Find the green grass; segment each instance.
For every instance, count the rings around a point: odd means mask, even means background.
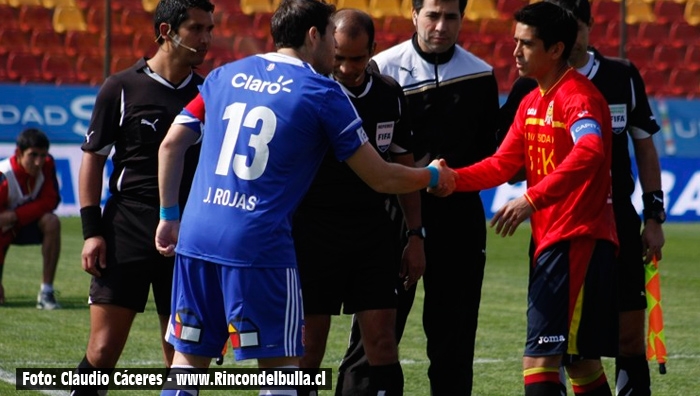
[[[0,377],[6,377],[18,367],[74,367],[84,354],[89,328],[89,313],[86,302],[90,278],[79,266],[82,243],[79,219],[66,217],[63,221],[63,244],[55,287],[60,291],[59,300],[65,309],[49,312],[34,309],[41,276],[41,258],[38,246],[13,246],[8,253],[3,279],[7,300],[6,306],[0,307],[0,371]],[[527,278],[526,257],[529,229],[522,227],[512,238],[501,238],[489,230],[487,261],[476,346],[474,396],[522,395],[521,360],[525,327],[525,302]],[[700,304],[700,272],[697,268],[697,260],[700,255],[700,223],[692,224],[668,224],[665,228],[667,242],[661,267],[661,273],[666,339],[669,356],[667,375],[659,375],[656,364],[652,362],[652,386],[655,394],[667,396],[696,394],[700,375],[700,339],[697,335],[700,319],[696,309]],[[426,373],[428,364],[425,354],[425,340],[421,325],[422,291],[420,287],[400,349],[405,377],[405,395],[428,396],[429,391]],[[159,333],[154,307],[151,302],[144,314],[138,315],[120,362],[120,367],[161,367]],[[343,354],[351,317],[343,316],[334,319],[324,366],[336,368]],[[0,395],[17,395],[30,396],[38,393],[30,391],[15,391],[15,385],[0,380]],[[112,393],[120,395],[136,394],[157,395],[158,391],[121,391]],[[605,359],[606,370],[610,379],[614,376],[612,359]],[[229,353],[224,367],[238,367]],[[204,391],[204,395],[224,395],[232,392]],[[238,391],[234,393],[253,396],[258,393]],[[322,390],[321,395],[330,396],[333,392]]]

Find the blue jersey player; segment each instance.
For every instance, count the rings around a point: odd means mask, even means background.
[[[206,79],[198,96],[179,115],[161,146],[159,154],[159,172],[161,219],[156,236],[156,246],[163,255],[177,253],[168,341],[176,347],[173,367],[185,371],[206,368],[230,338],[237,360],[257,359],[260,368],[296,368],[303,353],[303,312],[291,226],[291,216],[308,188],[327,149],[332,150],[338,160],[345,161],[368,184],[377,191],[395,194],[418,190],[429,186],[451,191],[455,183],[454,174],[443,161],[436,160],[426,168],[413,168],[385,162],[367,141],[362,122],[351,103],[338,84],[324,76],[332,72],[335,43],[331,16],[335,7],[322,1],[284,0],[272,17],[271,30],[278,52],[249,57],[214,70]],[[201,155],[188,201],[180,225],[177,204],[177,193],[185,150],[202,137]],[[296,390],[284,390],[284,395],[296,395]],[[261,390],[261,394],[271,395],[272,390]]]

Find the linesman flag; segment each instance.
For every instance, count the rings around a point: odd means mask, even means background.
[[[655,256],[650,263],[645,265],[646,294],[648,309],[647,353],[647,360],[656,359],[659,365],[659,374],[666,374],[667,351],[666,350],[664,329],[663,316],[661,301],[660,276],[658,270],[658,262]]]

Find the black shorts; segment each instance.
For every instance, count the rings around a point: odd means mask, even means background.
[[[364,221],[359,219],[355,219],[359,227],[338,227],[337,221],[326,221],[323,216],[307,218],[298,214],[294,223],[293,231],[303,297],[305,314],[339,315],[342,305],[344,314],[352,314],[360,311],[382,309],[395,309],[397,305],[396,287],[399,270],[399,239],[395,227],[384,213],[383,218]]]
[[[11,244],[16,245],[33,245],[42,244],[43,240],[43,234],[39,228],[38,220],[20,228],[19,229],[11,243]]]
[[[535,266],[531,271],[528,289],[527,336],[525,356],[575,355],[589,358],[598,358],[602,356],[616,356],[618,341],[618,310],[616,302],[616,275],[615,246],[609,241],[578,238],[557,243],[546,248],[536,257]]]
[[[104,227],[103,232],[107,247],[107,268],[101,270],[101,276],[92,278],[90,289],[90,303],[114,304],[139,312],[143,312],[149,297],[149,291],[152,284],[157,313],[161,315],[169,315],[170,309],[174,261],[174,257],[164,257],[158,253],[155,247],[155,232],[159,219],[159,208],[133,201],[119,200],[112,198],[105,205],[103,220]]]
[[[619,292],[618,301],[620,311],[644,310],[648,306],[645,294],[645,272],[642,254],[641,219],[634,208],[630,204],[628,208],[615,208],[618,237],[620,245],[618,257],[618,288]]]

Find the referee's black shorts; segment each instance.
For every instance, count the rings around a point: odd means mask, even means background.
[[[351,219],[345,222],[334,219],[329,221],[323,216],[306,216],[299,213],[295,219],[293,230],[303,297],[305,314],[338,315],[342,309],[343,313],[350,314],[365,310],[394,309],[397,305],[396,282],[399,270],[399,248],[398,233],[386,215],[378,219]]]
[[[101,276],[92,278],[89,295],[91,304],[112,304],[131,309],[137,312],[143,312],[147,303],[150,289],[152,284],[157,313],[161,315],[169,315],[173,273],[174,258],[161,256],[154,246],[155,233],[159,220],[159,207],[125,199],[117,199],[113,197],[108,200],[103,213],[104,236],[107,248],[107,268],[101,270]]]

